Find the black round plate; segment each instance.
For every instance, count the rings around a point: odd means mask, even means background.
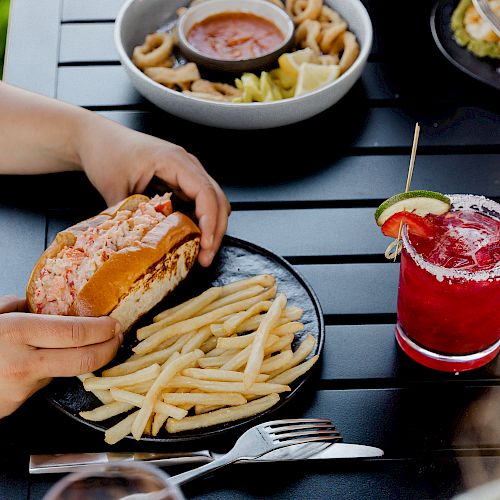
[[[453,34],[450,23],[452,14],[458,3],[458,0],[440,0],[434,5],[431,16],[431,29],[436,45],[448,60],[463,72],[472,77],[497,89],[500,89],[500,60],[496,60],[489,58],[481,58],[477,57],[466,49],[457,44],[453,37]]]
[[[174,292],[139,321],[137,327],[151,323],[153,316],[162,310],[182,302],[200,293],[210,287],[220,285],[259,274],[271,274],[276,277],[278,289],[286,294],[289,306],[295,305],[305,310],[301,320],[304,324],[304,330],[296,334],[293,349],[295,350],[307,333],[313,335],[316,340],[316,346],[310,356],[321,353],[324,342],[324,323],[320,304],[313,290],[300,274],[285,260],[266,249],[236,238],[225,236],[222,246],[212,265],[208,268],[204,269],[197,265],[191,271],[186,279],[178,286]],[[47,388],[47,398],[61,411],[85,425],[103,432],[122,419],[124,414],[102,422],[90,422],[80,417],[79,412],[93,409],[101,404],[93,394],[85,391],[82,384],[76,377],[55,379]],[[293,397],[311,374],[312,369],[291,385],[291,391],[282,395],[280,400],[275,406],[260,414],[243,420],[183,433],[168,434],[163,429],[157,437],[144,437],[140,441],[163,442],[183,442],[212,437],[262,418],[281,407]],[[131,349],[137,342],[133,331],[128,334],[113,364],[124,360],[132,353]]]

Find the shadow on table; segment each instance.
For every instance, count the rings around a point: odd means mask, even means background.
[[[309,176],[334,164],[338,158],[342,158],[355,140],[363,126],[367,108],[358,104],[366,100],[365,91],[362,85],[358,83],[340,102],[324,112],[309,119],[290,125],[273,129],[253,130],[229,130],[210,128],[179,121],[180,130],[162,134],[165,139],[180,143],[199,158],[211,175],[223,184],[241,186],[279,184]],[[155,134],[159,131],[154,122],[147,125]],[[153,114],[148,116],[153,120],[162,118]]]
[[[240,188],[280,184],[308,177],[335,164],[338,159],[343,157],[359,135],[366,117],[367,107],[358,105],[366,100],[364,87],[360,82],[337,105],[314,117],[289,126],[263,130],[228,130],[205,127],[172,117],[155,109],[136,118],[142,123],[133,124],[135,128],[180,145],[198,157],[209,173],[222,185]],[[82,172],[64,172],[64,173],[29,176],[1,176],[2,204],[39,210],[54,208],[78,208],[91,214],[105,206],[102,198]],[[153,184],[150,194],[157,189]]]

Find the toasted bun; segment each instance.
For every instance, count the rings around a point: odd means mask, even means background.
[[[199,249],[200,231],[190,218],[179,212],[174,212],[148,232],[142,240],[111,255],[109,259],[101,265],[79,292],[68,313],[77,316],[99,316],[110,315],[121,323],[123,330],[127,330],[136,320],[160,301],[184,279],[195,262]],[[27,300],[30,311],[35,312],[36,308],[34,303],[35,281],[43,268],[47,259],[55,257],[63,247],[74,244],[78,233],[114,217],[119,210],[135,210],[141,202],[150,200],[143,195],[134,195],[94,217],[79,223],[57,234],[56,238],[39,259],[32,272],[27,287]]]

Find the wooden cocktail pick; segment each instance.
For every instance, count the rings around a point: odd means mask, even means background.
[[[408,172],[405,189],[405,192],[408,192],[410,188],[413,172],[419,136],[420,131],[420,127],[418,121],[415,126],[414,136],[413,141]],[[395,262],[401,250],[401,235],[403,222],[401,222],[399,226],[398,236],[387,248],[385,254],[386,258],[391,259]]]

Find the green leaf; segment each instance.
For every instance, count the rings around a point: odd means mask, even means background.
[[[10,0],[0,0],[0,80],[3,72],[4,55],[5,51],[6,38]]]

